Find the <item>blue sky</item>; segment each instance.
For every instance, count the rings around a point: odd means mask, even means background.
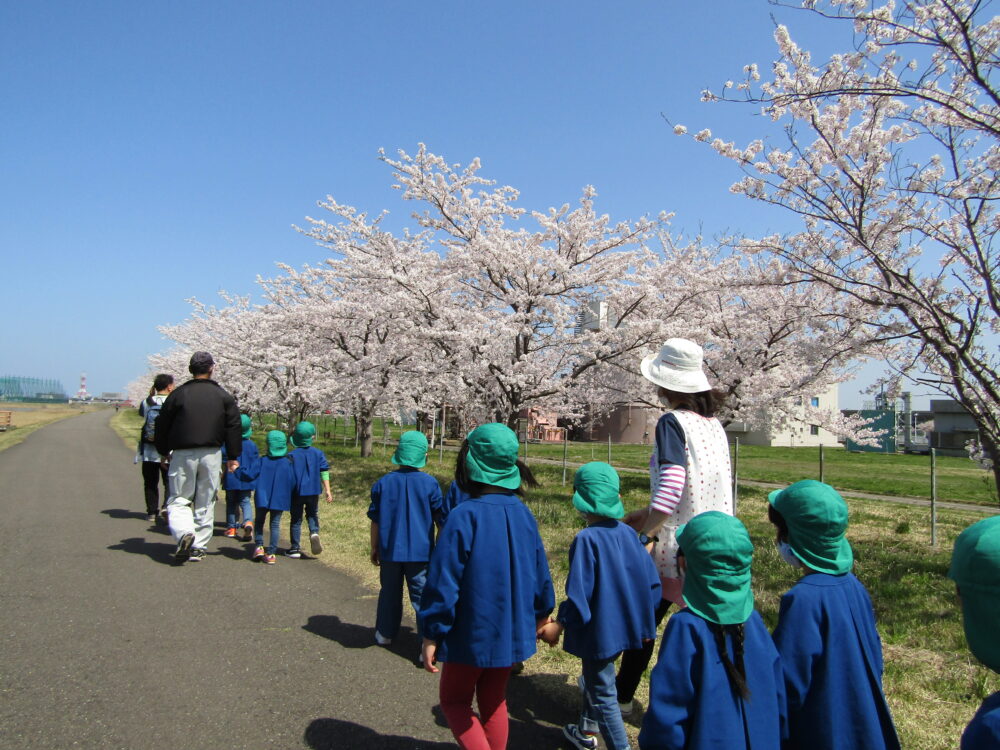
[[[145,356],[168,347],[155,327],[187,318],[189,296],[215,303],[218,290],[252,294],[256,276],[274,274],[276,260],[297,266],[322,260],[323,250],[293,230],[326,194],[373,213],[388,207],[391,227],[405,226],[410,209],[391,188],[391,172],[377,160],[377,149],[415,151],[419,142],[455,163],[481,157],[484,175],[520,189],[522,205],[538,210],[576,200],[587,183],[598,189],[597,208],[620,220],[672,210],[674,231],[706,234],[793,229],[794,219],[727,193],[736,171],[706,147],[673,135],[663,118],[741,141],[759,119],[751,106],[700,103],[700,91],[740,77],[744,63],[767,65],[774,56],[772,12],[806,43],[848,47],[850,30],[818,26],[808,15],[774,8],[764,0],[716,0],[710,3],[569,1],[459,2],[208,1],[148,2],[13,0],[0,5],[0,236],[6,313],[0,335],[0,373],[60,380],[71,394],[85,371],[91,393],[118,391],[145,370]],[[842,389],[841,406],[858,406],[857,387]]]

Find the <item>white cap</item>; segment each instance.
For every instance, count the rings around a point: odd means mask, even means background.
[[[641,361],[640,370],[643,376],[654,384],[678,393],[695,393],[711,390],[711,386],[702,370],[703,358],[703,351],[700,346],[689,340],[678,338],[666,340],[658,353],[645,358]]]

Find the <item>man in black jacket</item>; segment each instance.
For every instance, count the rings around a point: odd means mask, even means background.
[[[188,368],[193,378],[173,390],[163,403],[155,424],[155,447],[161,455],[171,455],[168,473],[170,493],[167,508],[169,527],[177,543],[175,558],[176,562],[201,561],[213,533],[215,500],[221,477],[222,463],[221,445],[226,445],[227,471],[238,469],[242,443],[240,414],[235,398],[211,379],[215,363],[210,353],[198,351],[192,355]]]

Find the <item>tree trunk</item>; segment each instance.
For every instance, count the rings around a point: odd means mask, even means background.
[[[361,410],[356,417],[356,427],[358,434],[358,440],[360,447],[360,455],[362,458],[371,456],[373,451],[372,426],[373,428],[373,414],[366,410]]]

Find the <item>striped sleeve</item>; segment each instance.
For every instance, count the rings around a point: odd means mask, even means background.
[[[660,467],[659,480],[651,501],[651,506],[656,510],[666,513],[672,513],[680,501],[686,481],[686,470],[684,466],[676,464],[667,464]]]

